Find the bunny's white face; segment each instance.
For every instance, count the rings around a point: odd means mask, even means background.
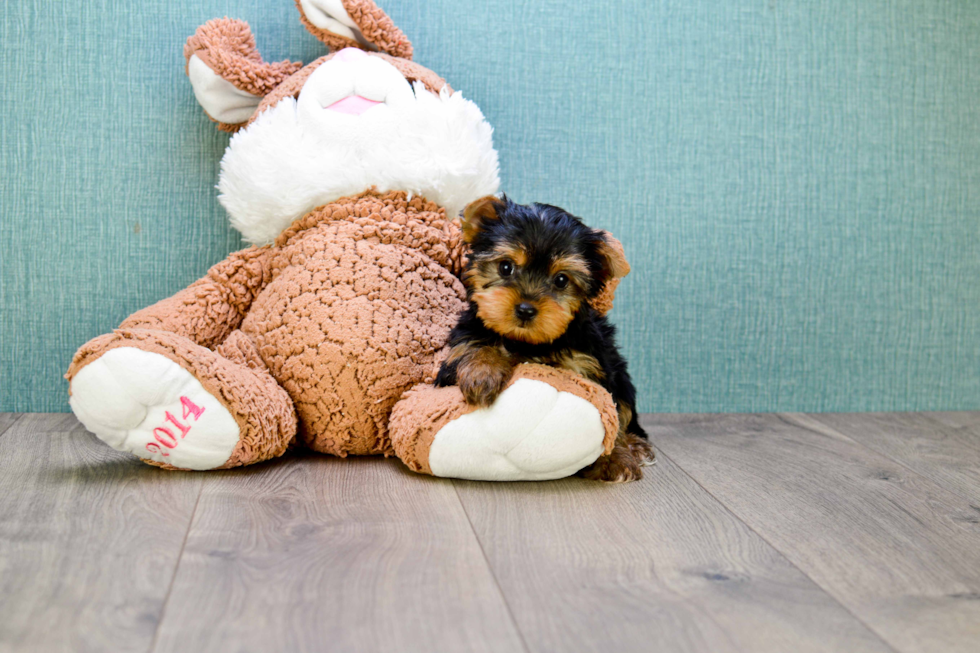
[[[337,53],[311,73],[297,99],[287,97],[262,113],[234,136],[222,161],[219,198],[231,215],[232,223],[252,244],[267,244],[295,220],[320,205],[376,187],[379,191],[400,190],[423,196],[444,206],[449,216],[455,216],[468,202],[497,191],[499,184],[497,155],[492,144],[492,129],[475,104],[445,89],[437,96],[419,82],[412,84],[397,69],[381,57],[350,48]]]
[[[378,57],[372,56],[359,49],[348,48],[338,52],[314,71],[305,84],[298,100],[298,108],[302,121],[313,125],[325,122],[339,121],[340,125],[347,124],[355,130],[358,126],[360,117],[372,109],[387,111],[409,110],[416,99],[411,84],[395,67]],[[339,119],[337,115],[351,116],[351,120]],[[368,117],[372,119],[378,115],[377,110]]]

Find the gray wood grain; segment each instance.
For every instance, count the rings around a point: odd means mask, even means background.
[[[700,651],[973,651],[980,640],[980,507],[964,498],[977,490],[971,474],[980,419],[977,413],[848,416],[660,416],[643,419],[660,451],[660,462],[643,482],[611,488],[573,479],[553,483],[511,484],[452,482],[413,475],[393,460],[304,456],[234,471],[192,474],[162,472],[106,447],[82,429],[71,415],[0,415],[0,651],[198,650],[597,651],[665,650]]]
[[[395,460],[354,458],[342,459],[312,455],[224,473],[206,482],[173,587],[155,651],[320,650],[353,651],[521,651],[522,643],[450,482],[412,474]]]
[[[950,411],[948,412],[936,412],[924,413],[929,417],[945,425],[956,428],[977,431],[980,427],[980,411]]]
[[[906,466],[933,480],[942,486],[968,499],[976,508],[980,521],[980,431],[969,413],[948,415],[924,413],[880,413],[876,414],[835,414],[813,415],[812,418],[833,428],[865,446]]]
[[[164,473],[114,451],[86,433],[72,415],[24,415],[0,439],[0,651],[146,651],[150,647],[203,478],[195,475]]]
[[[21,417],[21,413],[0,413],[0,437]]]
[[[803,415],[692,415],[646,417],[643,422],[657,446],[714,496],[900,652],[962,651],[974,653],[980,640],[980,525],[969,502],[922,476],[865,447],[816,420]]]
[[[531,651],[703,651],[717,653],[732,651],[888,651],[893,650],[669,461],[663,458],[639,483],[610,487],[577,479],[537,484],[497,484],[456,481],[457,490]]]

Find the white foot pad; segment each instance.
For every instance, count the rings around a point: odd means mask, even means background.
[[[110,350],[98,359],[82,368],[72,380],[70,406],[85,427],[115,449],[132,453],[140,457],[186,469],[197,470],[213,469],[227,462],[239,440],[239,428],[234,418],[220,402],[207,392],[193,375],[176,363],[161,355],[127,347]]]
[[[547,480],[567,477],[595,461],[602,453],[605,432],[598,409],[586,400],[567,392],[560,392],[545,382],[521,378],[498,397],[492,406],[469,413],[445,425],[436,435],[430,448],[429,464],[434,476],[479,480],[517,481],[522,480]]]

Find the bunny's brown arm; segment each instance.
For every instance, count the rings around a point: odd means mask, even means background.
[[[270,246],[249,248],[232,254],[209,269],[204,277],[172,296],[134,313],[121,323],[119,330],[148,329],[165,331],[181,335],[204,347],[213,348],[225,340],[228,334],[239,327],[255,298],[271,279],[271,262],[275,249]]]
[[[184,45],[185,71],[191,79],[197,99],[209,117],[224,131],[235,131],[251,117],[262,98],[270,93],[287,78],[302,68],[302,63],[287,60],[271,63],[263,61],[256,48],[254,36],[246,22],[227,18],[210,20],[197,29]]]

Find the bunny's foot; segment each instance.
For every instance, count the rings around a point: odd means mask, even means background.
[[[132,329],[96,339],[81,349],[69,373],[71,408],[86,428],[115,449],[134,454],[150,464],[176,469],[203,470],[246,465],[283,454],[296,431],[295,414],[287,395],[257,362],[250,342],[239,332],[234,332],[220,349],[225,357],[171,333]]]
[[[396,405],[389,426],[392,442],[397,454],[413,470],[438,476],[476,480],[548,480],[571,476],[611,450],[618,426],[615,408],[609,394],[599,386],[569,372],[539,365],[524,364],[517,367],[510,383],[490,407],[477,409],[465,402],[458,387],[417,386]]]

